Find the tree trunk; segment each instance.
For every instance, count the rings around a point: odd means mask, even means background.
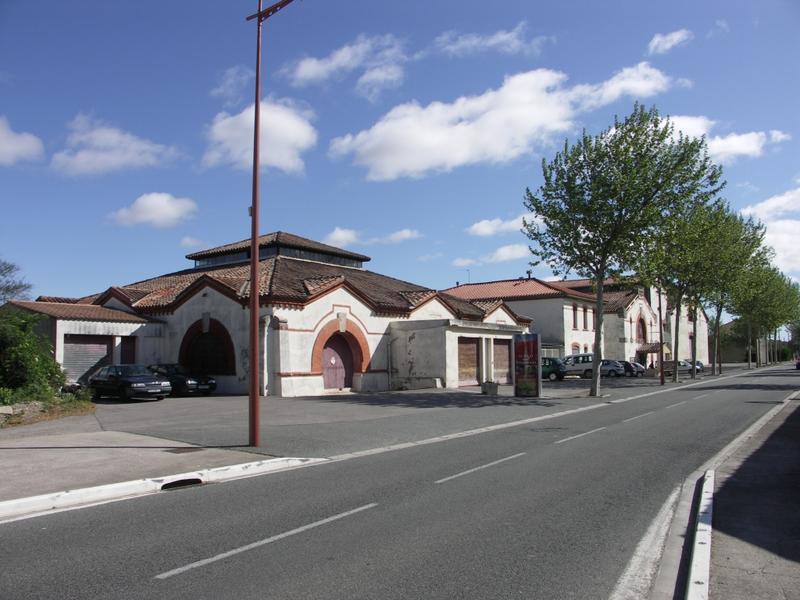
[[[696,379],[696,362],[697,356],[696,352],[697,342],[697,316],[698,312],[696,308],[693,308],[693,324],[692,345],[691,349],[692,363],[691,377],[693,380]]]
[[[673,344],[673,364],[672,381],[677,383],[678,379],[679,346],[679,337],[680,323],[681,309],[682,293],[679,293],[676,299],[675,316],[675,324]]]
[[[602,333],[604,318],[603,304],[604,290],[604,278],[601,274],[596,280],[597,290],[597,295],[595,307],[595,330],[593,354],[592,380],[591,384],[590,395],[594,397],[600,395],[600,368],[603,354],[602,349]]]
[[[720,338],[720,324],[722,309],[722,305],[717,303],[714,330],[714,360],[712,360],[712,370],[711,374],[714,375],[716,370],[715,362],[719,362],[719,372],[721,375],[721,360],[720,351],[721,347]]]
[[[747,338],[747,357],[748,369],[752,369],[752,325],[748,321]]]

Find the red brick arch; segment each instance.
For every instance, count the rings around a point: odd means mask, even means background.
[[[334,334],[339,333],[344,337],[353,355],[353,363],[354,371],[363,373],[369,369],[370,353],[366,337],[357,325],[350,320],[346,320],[346,328],[344,332],[340,332],[338,319],[326,324],[320,331],[315,341],[312,352],[311,373],[322,373],[322,367],[323,349],[326,343]]]

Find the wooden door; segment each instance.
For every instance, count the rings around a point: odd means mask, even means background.
[[[511,340],[494,340],[494,348],[493,352],[494,366],[494,381],[501,384],[512,384],[511,361]]]
[[[479,382],[479,375],[480,339],[459,337],[458,342],[459,386],[477,385]]]
[[[336,333],[328,340],[323,348],[323,381],[325,389],[342,389],[352,387],[353,367],[353,357],[349,345],[342,335]]]

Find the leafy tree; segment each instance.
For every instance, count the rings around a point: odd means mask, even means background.
[[[762,247],[765,231],[765,227],[750,218],[746,219],[734,212],[727,210],[711,234],[712,252],[707,258],[714,267],[708,270],[713,283],[705,295],[706,305],[714,311],[713,328],[713,343],[714,347],[711,374],[716,373],[717,365],[721,374],[722,364],[720,350],[721,346],[720,333],[722,310],[732,310],[732,296],[741,272],[747,265],[764,260],[763,254],[766,250]]]
[[[17,390],[28,391],[35,396],[55,392],[64,382],[64,374],[55,360],[49,345],[37,331],[37,326],[42,317],[17,310],[6,308],[0,311],[0,393],[0,403],[11,395],[5,392]]]
[[[652,250],[656,232],[663,227],[667,217],[689,198],[714,196],[719,189],[720,171],[709,161],[703,140],[674,136],[671,124],[662,119],[655,108],[647,109],[637,104],[631,114],[623,120],[615,117],[614,125],[595,137],[585,132],[574,145],[565,140],[564,147],[549,163],[543,159],[542,168],[544,183],[533,193],[526,189],[525,206],[531,211],[531,218],[524,220],[524,231],[534,244],[530,248],[534,258],[532,264],[546,263],[557,274],[574,273],[593,280],[597,298],[595,309],[596,319],[591,395],[599,395],[599,366],[602,355],[604,281],[610,277],[618,277],[638,266],[641,257]]]
[[[31,288],[30,284],[17,277],[20,268],[14,264],[0,259],[0,305],[4,304],[10,299],[26,297]]]

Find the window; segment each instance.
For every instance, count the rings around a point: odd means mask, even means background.
[[[646,338],[646,327],[645,323],[643,319],[639,319],[637,323],[636,339],[638,343],[646,343],[647,339]]]
[[[576,343],[573,343],[571,346],[571,352],[572,354],[576,354],[580,353],[580,345]]]
[[[584,353],[588,353],[589,349],[588,351],[588,345],[586,344],[584,344]]]
[[[593,331],[596,329],[597,325],[597,322],[596,313],[593,309],[592,314],[592,329]]]
[[[577,305],[574,304],[572,308],[573,312],[573,329],[578,329],[578,309]]]
[[[588,311],[586,306],[584,306],[583,309],[583,328],[584,330],[588,330]]]

